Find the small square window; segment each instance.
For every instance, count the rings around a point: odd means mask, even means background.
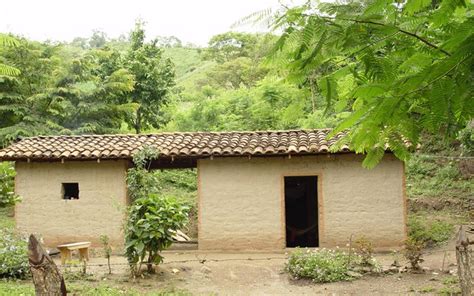
[[[79,199],[79,184],[77,183],[62,183],[62,187],[63,199],[68,200],[74,200]]]

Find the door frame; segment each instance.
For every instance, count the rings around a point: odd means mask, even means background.
[[[300,171],[296,172],[292,172],[284,173],[280,175],[280,193],[281,215],[280,219],[282,227],[281,228],[281,236],[283,240],[283,248],[294,249],[287,246],[286,216],[285,197],[285,177],[317,177],[317,194],[316,198],[317,200],[317,204],[318,230],[317,232],[318,236],[318,248],[322,247],[322,243],[324,236],[324,224],[323,197],[322,184],[323,176],[322,172],[316,171]]]

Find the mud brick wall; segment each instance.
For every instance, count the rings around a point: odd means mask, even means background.
[[[44,162],[27,163],[21,162],[16,162],[16,192],[24,199],[15,207],[15,216],[17,228],[24,233],[34,233],[39,235],[43,238],[46,245],[52,247],[62,243],[82,241],[91,241],[96,246],[100,246],[100,235],[108,235],[113,246],[123,246],[123,232],[122,228],[127,197],[126,184],[126,161],[119,160],[117,161],[103,161],[99,163],[95,161]],[[63,200],[62,183],[75,183],[79,183],[79,200]]]
[[[404,163],[388,153],[376,168],[370,170],[362,168],[361,163],[364,157],[354,154],[337,154],[333,155],[259,158],[235,157],[207,159],[199,160],[198,165],[199,199],[199,248],[203,250],[268,250],[285,249],[286,239],[284,203],[284,176],[305,175],[318,175],[318,210],[320,247],[346,246],[352,233],[356,237],[363,235],[374,243],[378,249],[398,248],[406,238],[406,206],[404,176]]]

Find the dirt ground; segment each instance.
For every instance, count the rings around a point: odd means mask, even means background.
[[[445,251],[441,249],[433,251],[425,256],[425,261],[422,265],[426,270],[422,274],[400,273],[367,276],[353,281],[325,284],[318,284],[304,280],[293,280],[283,271],[287,256],[285,253],[211,253],[194,250],[164,252],[165,261],[157,269],[157,274],[134,281],[129,278],[125,257],[112,256],[112,275],[107,274],[106,260],[102,258],[91,258],[88,268],[88,273],[92,273],[95,279],[107,284],[120,287],[132,287],[146,292],[150,292],[156,289],[181,289],[189,291],[195,295],[421,295],[436,295],[443,291],[453,291],[446,282],[455,279],[447,272],[456,270],[454,249],[448,246]],[[393,254],[377,254],[376,259],[383,266],[388,267],[395,258]],[[443,260],[445,272],[442,272]],[[406,263],[401,259],[402,264]]]

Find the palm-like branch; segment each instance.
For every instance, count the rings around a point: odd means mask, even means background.
[[[1,63],[0,64],[0,76],[17,76],[21,74],[20,70],[14,67]],[[20,42],[15,38],[9,35],[4,34],[0,33],[0,47],[11,46],[17,46]]]

